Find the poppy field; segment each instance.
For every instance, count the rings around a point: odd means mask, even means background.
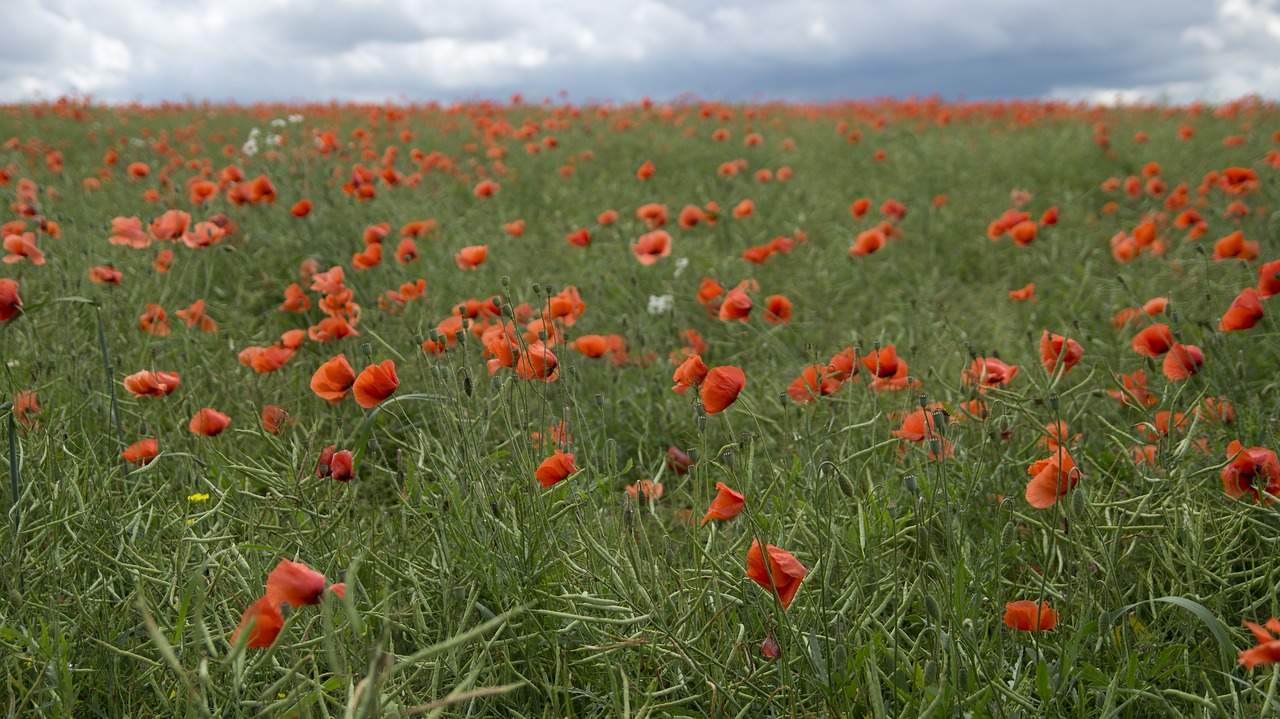
[[[8,716],[1035,717],[1258,717],[1280,714],[1280,459],[1280,304],[1280,109],[1252,98],[1221,105],[1104,107],[1039,101],[951,103],[928,99],[792,104],[526,102],[519,99],[449,105],[98,105],[78,98],[0,107],[3,495],[0,702]]]

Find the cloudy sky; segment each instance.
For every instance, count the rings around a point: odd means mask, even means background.
[[[945,98],[1050,97],[1110,101],[1117,96],[1177,102],[1230,99],[1253,93],[1280,99],[1280,0],[703,0],[4,0],[11,28],[0,48],[0,103],[57,96],[74,90],[104,101],[345,99],[369,101],[504,98],[517,91],[534,101],[566,91],[569,101],[659,99],[690,93],[706,98],[815,100],[938,93]]]

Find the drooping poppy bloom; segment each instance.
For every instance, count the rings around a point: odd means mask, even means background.
[[[310,386],[313,391],[323,399],[335,404],[345,398],[356,379],[355,373],[343,353],[325,362],[319,367],[311,379]]]
[[[1009,291],[1008,296],[1011,300],[1018,301],[1029,301],[1034,302],[1038,300],[1034,295],[1035,283],[1029,283],[1017,290]]]
[[[313,570],[305,564],[282,559],[269,575],[266,584],[266,597],[273,606],[284,604],[294,608],[306,605],[317,605],[322,597],[326,581],[324,575]]]
[[[1280,663],[1280,620],[1273,617],[1266,622],[1265,627],[1247,621],[1243,624],[1253,633],[1258,645],[1249,649],[1243,650],[1238,653],[1238,663],[1242,665],[1247,669],[1251,669],[1259,664],[1269,664]]]
[[[1042,362],[1047,372],[1052,375],[1056,372],[1059,362],[1062,363],[1064,375],[1068,373],[1083,356],[1083,348],[1079,343],[1072,339],[1045,330],[1040,341],[1040,352]]]
[[[647,266],[653,265],[661,258],[668,257],[671,253],[671,237],[666,231],[658,229],[640,236],[637,241],[631,245],[633,253],[641,264]]]
[[[578,471],[574,463],[574,453],[565,453],[557,448],[553,455],[544,459],[539,466],[535,475],[544,489],[549,488]]]
[[[480,265],[484,263],[487,258],[488,249],[486,245],[464,247],[460,252],[455,254],[455,260],[458,267],[463,270],[474,270]]]
[[[126,390],[138,397],[160,397],[170,394],[180,385],[180,378],[178,373],[158,372],[144,370],[124,378],[123,383]]]
[[[9,278],[0,278],[0,322],[7,322],[19,314],[23,307],[23,302],[18,293],[19,283]]]
[[[98,266],[89,268],[89,281],[96,284],[109,284],[118,286],[122,280],[122,273],[111,266]]]
[[[1198,347],[1192,345],[1174,344],[1164,358],[1162,365],[1163,372],[1170,381],[1183,381],[1200,372],[1205,362],[1203,351]]]
[[[1260,447],[1244,448],[1241,442],[1234,440],[1227,446],[1226,455],[1230,462],[1220,472],[1226,494],[1237,500],[1247,495],[1251,495],[1255,503],[1265,500],[1266,504],[1270,504],[1274,501],[1271,497],[1280,496],[1280,462],[1275,451]]]
[[[378,405],[393,394],[399,383],[394,362],[388,359],[376,365],[372,364],[365,368],[354,381],[353,388],[355,400],[362,408],[369,409]]]
[[[278,434],[286,425],[292,421],[286,410],[280,407],[272,405],[265,405],[261,414],[261,425],[264,431],[273,434]]]
[[[1009,365],[997,358],[986,358],[980,357],[974,359],[970,367],[965,369],[963,373],[963,379],[966,383],[977,384],[980,388],[1008,385],[1018,372],[1018,366]]]
[[[232,422],[230,417],[214,409],[206,407],[196,412],[189,424],[189,431],[193,434],[212,437],[222,432]]]
[[[353,468],[354,458],[351,450],[341,450],[334,452],[330,462],[330,475],[334,480],[345,482],[350,480],[353,475]]]
[[[554,382],[558,377],[558,359],[544,343],[536,342],[528,346],[525,350],[521,352],[513,367],[520,378],[527,380],[539,379],[548,382]]]
[[[329,477],[333,471],[331,467],[336,448],[333,444],[321,450],[314,475],[318,478]]]
[[[1046,602],[1041,604],[1028,600],[1022,600],[1006,604],[1006,611],[1003,622],[1008,626],[1021,631],[1038,631],[1051,630],[1056,626],[1058,619],[1058,613]]]
[[[1028,467],[1028,472],[1032,477],[1027,486],[1025,494],[1027,501],[1034,507],[1042,509],[1053,506],[1059,499],[1067,494],[1078,482],[1080,473],[1074,462],[1065,449],[1060,447],[1050,457],[1037,461]]]
[[[1171,330],[1166,324],[1155,323],[1138,332],[1132,340],[1132,347],[1139,355],[1157,357],[1167,352],[1174,342]]]
[[[709,414],[719,413],[734,403],[745,385],[745,374],[741,369],[733,366],[724,366],[711,369],[704,378],[700,393],[705,411]]]
[[[1259,292],[1253,287],[1247,287],[1234,299],[1229,309],[1221,319],[1218,325],[1219,331],[1238,331],[1253,328],[1263,316],[1263,307]]]
[[[139,466],[144,466],[150,463],[158,454],[158,441],[153,438],[148,438],[136,442],[130,445],[126,450],[121,453],[121,458],[130,463]]]
[[[729,520],[738,515],[745,506],[745,500],[742,494],[730,488],[722,482],[716,484],[717,496],[713,499],[709,509],[700,524],[705,525],[707,521],[714,519]]]
[[[747,569],[746,576],[775,595],[783,606],[784,610],[788,609],[808,571],[793,555],[771,544],[766,546],[768,556],[767,565],[758,539],[754,539],[747,556]]]
[[[232,635],[231,644],[235,645],[242,632],[251,626],[247,648],[266,648],[273,644],[284,624],[284,620],[278,605],[272,604],[269,597],[264,596],[251,604],[244,612],[240,623]]]

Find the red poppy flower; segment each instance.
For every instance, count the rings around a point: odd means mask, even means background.
[[[630,245],[633,253],[641,264],[647,266],[653,265],[661,258],[671,255],[671,236],[664,230],[654,230],[639,237],[636,243]]]
[[[158,440],[151,438],[141,440],[130,445],[126,450],[121,453],[121,458],[126,461],[139,466],[144,466],[150,463],[158,454]]]
[[[658,203],[648,203],[639,207],[636,212],[637,219],[643,220],[651,230],[655,230],[665,225],[668,218],[666,206]]]
[[[186,321],[186,326],[190,327],[198,325],[203,332],[209,333],[217,330],[217,323],[205,313],[205,302],[202,298],[194,302],[189,308],[176,311],[175,314]]]
[[[705,525],[707,521],[714,519],[729,520],[738,515],[745,506],[744,496],[721,482],[717,482],[716,489],[718,493],[700,524]]]
[[[334,452],[329,464],[330,476],[335,480],[345,482],[350,480],[353,475],[353,463],[354,459],[351,450],[341,450]]]
[[[857,219],[861,219],[867,212],[870,208],[871,204],[871,200],[868,198],[860,198],[851,203],[849,209],[850,213]]]
[[[1215,244],[1213,258],[1216,261],[1235,259],[1250,261],[1258,258],[1260,243],[1256,241],[1245,241],[1242,231],[1238,230],[1219,239]]]
[[[1259,268],[1259,280],[1257,288],[1260,298],[1265,299],[1275,295],[1280,294],[1280,260],[1276,260],[1265,264]]]
[[[1067,374],[1083,356],[1083,348],[1078,342],[1060,335],[1053,334],[1045,329],[1040,342],[1040,350],[1042,362],[1047,372],[1051,375],[1055,373],[1059,362],[1063,364],[1063,375]]]
[[[458,267],[463,270],[473,270],[486,261],[488,248],[485,245],[465,247],[455,255],[455,260]]]
[[[98,266],[89,268],[89,278],[90,282],[98,284],[104,284],[119,285],[122,280],[122,273],[110,266]]]
[[[686,475],[693,462],[689,455],[676,447],[672,446],[668,449],[665,461],[667,467],[677,475]]]
[[[1198,417],[1201,421],[1211,424],[1220,423],[1227,424],[1235,421],[1235,410],[1233,404],[1224,398],[1208,396],[1202,402],[1196,411]]]
[[[41,409],[38,404],[38,397],[37,392],[30,390],[16,392],[12,402],[12,412],[19,423],[28,428],[34,428],[39,422],[31,416],[41,413]]]
[[[1280,462],[1275,451],[1260,447],[1244,448],[1241,442],[1234,440],[1227,446],[1226,455],[1231,462],[1223,468],[1220,475],[1223,481],[1225,491],[1234,499],[1239,499],[1248,494],[1252,496],[1255,503],[1265,499],[1267,504],[1272,504],[1272,497],[1263,497],[1263,493],[1274,496],[1280,496]]]
[[[1251,669],[1259,664],[1269,664],[1280,663],[1280,620],[1273,617],[1266,622],[1265,627],[1247,621],[1243,624],[1251,631],[1258,643],[1255,647],[1240,651],[1238,655],[1238,663],[1242,665],[1247,669]]]
[[[731,290],[725,295],[718,312],[719,319],[728,321],[733,320],[747,321],[754,304],[743,288],[739,286]]]
[[[402,264],[408,264],[419,258],[419,252],[415,240],[411,237],[404,237],[400,241],[395,252],[396,261]]]
[[[792,302],[784,296],[780,295],[771,295],[765,299],[765,310],[764,319],[767,323],[774,324],[789,322],[792,316]]]
[[[849,347],[833,355],[825,371],[830,378],[842,383],[857,375],[859,363],[855,348]]]
[[[344,354],[340,354],[321,365],[312,377],[310,387],[317,395],[331,403],[336,403],[345,398],[356,379],[354,371],[349,364]]]
[[[825,396],[833,394],[838,391],[842,382],[829,372],[829,368],[822,365],[812,365],[805,368],[798,377],[789,384],[787,388],[788,396],[798,404],[806,404],[816,401],[819,396]]]
[[[1018,301],[1029,301],[1034,302],[1038,300],[1034,295],[1035,283],[1028,283],[1022,288],[1008,292],[1008,296],[1011,300]]]
[[[1123,390],[1108,390],[1108,394],[1118,401],[1123,405],[1130,404],[1141,407],[1147,407],[1154,406],[1160,399],[1146,389],[1147,379],[1144,370],[1138,370],[1127,375],[1116,375],[1123,385]]]
[[[1174,343],[1172,333],[1167,325],[1156,323],[1145,328],[1135,335],[1132,341],[1132,347],[1139,355],[1157,357],[1164,354]]]
[[[269,575],[266,584],[266,598],[274,607],[284,603],[292,608],[318,604],[323,594],[326,581],[324,575],[313,570],[305,564],[282,559]]]
[[[188,427],[190,432],[194,434],[212,437],[222,432],[232,422],[230,417],[214,409],[205,407],[199,410],[191,420]]]
[[[625,491],[633,497],[638,497],[643,494],[645,500],[653,500],[660,499],[665,489],[661,483],[656,483],[650,479],[643,479],[633,484],[625,487]]]
[[[773,545],[767,545],[768,567],[766,568],[764,556],[758,539],[754,539],[747,556],[747,571],[746,576],[776,595],[785,610],[789,608],[808,570],[791,554]]]
[[[18,293],[19,283],[9,278],[0,278],[0,322],[6,322],[18,315],[24,305]]]
[[[1058,619],[1058,613],[1051,608],[1047,602],[1041,604],[1028,600],[1022,600],[1006,604],[1006,611],[1003,623],[1012,628],[1023,631],[1036,631],[1051,630],[1056,626]]]
[[[752,200],[748,199],[743,199],[733,208],[732,213],[735,218],[740,219],[750,216],[754,211],[754,204]]]
[[[886,237],[884,232],[877,228],[872,228],[864,231],[858,234],[855,239],[855,243],[849,248],[849,254],[853,256],[864,256],[882,249],[886,243]]]
[[[31,232],[19,234],[10,234],[3,238],[3,250],[9,253],[2,258],[5,265],[19,262],[25,258],[30,259],[35,266],[43,265],[46,261],[45,254],[35,245],[36,239],[35,234]]]
[[[149,230],[152,237],[157,240],[166,241],[175,241],[181,238],[187,231],[191,225],[191,215],[183,211],[174,209],[165,212],[151,224]]]
[[[313,208],[312,202],[308,199],[305,198],[300,200],[291,207],[290,212],[294,217],[301,218],[308,216],[311,212]]]
[[[353,254],[351,262],[353,269],[358,270],[364,270],[379,266],[382,262],[382,245],[379,243],[372,243],[365,246],[365,250]]]
[[[473,193],[475,197],[483,199],[487,198],[500,191],[500,185],[492,180],[485,179],[478,183],[474,188]]]
[[[379,364],[366,367],[354,381],[353,387],[355,400],[362,408],[369,409],[378,405],[393,394],[399,383],[394,362],[388,359]]]
[[[734,403],[741,391],[745,386],[745,374],[740,368],[730,366],[712,368],[707,374],[701,388],[701,396],[704,408],[707,414],[719,413]]]
[[[159,251],[153,263],[153,267],[157,273],[164,274],[168,273],[171,268],[174,256],[173,250],[165,250]]]
[[[285,289],[285,301],[280,305],[279,310],[283,312],[303,312],[311,308],[311,300],[297,283],[292,283]]]
[[[571,245],[582,248],[588,247],[591,242],[591,236],[588,228],[581,228],[571,233],[566,236],[566,241]]]
[[[1223,316],[1218,325],[1219,331],[1236,331],[1248,329],[1254,327],[1263,316],[1263,307],[1259,291],[1253,287],[1247,287],[1234,299],[1229,309]]]
[[[900,363],[894,345],[890,345],[862,358],[862,364],[878,378],[888,378],[893,376],[897,373]]]
[[[247,645],[250,648],[266,648],[273,644],[284,624],[284,620],[277,604],[272,604],[268,597],[264,596],[251,604],[244,612],[240,623],[231,637],[232,645],[236,643],[242,631],[252,626]]]
[[[655,171],[654,164],[649,160],[645,160],[637,171],[636,174],[637,179],[643,181],[647,180],[654,175]]]
[[[1061,447],[1048,458],[1036,462],[1027,468],[1032,478],[1027,485],[1025,494],[1027,501],[1034,507],[1043,509],[1053,506],[1061,497],[1066,495],[1078,482],[1080,474],[1074,462],[1066,450]]]
[[[272,405],[265,405],[261,414],[261,425],[264,431],[273,434],[278,434],[288,423],[292,421],[285,409]]]
[[[963,382],[974,384],[978,384],[980,388],[1007,385],[1016,376],[1019,367],[1008,365],[997,358],[984,358],[980,357],[974,359],[972,365],[963,371]]]
[[[526,380],[540,379],[547,382],[555,381],[558,377],[558,359],[544,343],[537,342],[528,346],[519,356],[514,365],[517,375]]]
[[[535,475],[544,489],[549,488],[578,471],[574,463],[574,453],[565,453],[557,449],[553,455],[544,459],[538,468]]]
[[[137,216],[113,218],[111,230],[112,234],[108,239],[110,244],[131,247],[135,249],[143,249],[149,246],[153,240],[142,228],[142,222]]]
[[[1174,344],[1164,358],[1162,366],[1165,375],[1171,382],[1183,381],[1200,372],[1205,360],[1202,350],[1198,347],[1190,345]]]
[[[144,370],[126,377],[123,381],[126,390],[138,397],[160,397],[170,394],[180,385],[180,378],[178,373],[158,372]]]
[[[146,304],[144,313],[139,318],[139,330],[158,336],[166,336],[170,334],[170,328],[168,323],[167,314],[161,306],[153,304]]]
[[[615,210],[609,209],[600,213],[597,218],[597,222],[602,226],[608,226],[613,224],[618,221],[619,213]]]
[[[1039,441],[1051,452],[1056,452],[1060,447],[1072,444],[1081,438],[1081,434],[1076,434],[1074,437],[1070,436],[1067,423],[1060,420],[1053,423],[1048,424],[1044,427],[1046,435]]]

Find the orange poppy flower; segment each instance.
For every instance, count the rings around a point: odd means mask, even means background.
[[[829,362],[826,371],[831,378],[839,382],[845,382],[858,374],[858,359],[855,347],[848,347],[834,355]]]
[[[303,218],[309,215],[313,209],[313,205],[310,200],[305,198],[300,200],[291,207],[290,212],[294,217]]]
[[[754,539],[747,556],[747,569],[746,576],[775,595],[783,606],[784,610],[788,609],[808,571],[793,555],[773,545],[767,545],[768,563],[767,569],[758,538]]]
[[[565,236],[567,243],[576,247],[585,248],[589,246],[591,242],[591,236],[588,228],[581,228]]]
[[[578,471],[574,463],[574,453],[565,453],[557,448],[553,455],[544,459],[539,466],[535,475],[544,489],[549,488]]]
[[[367,245],[363,251],[358,253],[353,254],[351,262],[353,269],[358,270],[364,270],[379,266],[382,262],[382,245],[379,243],[372,243]]]
[[[500,185],[492,180],[485,179],[480,182],[474,187],[473,192],[474,196],[481,199],[487,198],[500,191]]]
[[[641,479],[636,484],[625,486],[625,490],[630,496],[639,498],[640,493],[644,495],[645,500],[653,500],[660,499],[663,494],[664,488],[662,483],[654,481],[650,479]]]
[[[146,304],[145,311],[139,318],[139,329],[145,332],[158,336],[166,336],[170,334],[170,329],[167,318],[167,314],[163,308],[158,305],[150,304]]]
[[[536,342],[528,346],[519,356],[514,365],[517,375],[526,380],[540,379],[546,382],[552,382],[558,378],[558,358],[541,342]]]
[[[583,335],[571,342],[569,346],[589,358],[598,358],[607,353],[610,349],[609,342],[606,337],[599,335]]]
[[[616,210],[609,209],[600,213],[597,218],[597,223],[603,226],[608,226],[613,224],[618,220],[619,214]]]
[[[324,576],[304,564],[282,559],[269,575],[266,584],[266,599],[274,606],[284,604],[294,608],[306,605],[318,605],[323,594],[326,581]]]
[[[719,307],[718,314],[719,319],[727,321],[732,320],[738,320],[746,322],[754,305],[743,287],[740,286],[728,291]]]
[[[1039,442],[1051,452],[1055,452],[1061,447],[1072,444],[1080,439],[1082,435],[1078,434],[1070,436],[1067,423],[1061,420],[1045,425],[1045,434]]]
[[[709,371],[703,381],[700,392],[704,408],[707,414],[715,414],[721,412],[735,402],[739,394],[745,386],[745,374],[741,369],[731,366],[715,367]]]
[[[511,236],[516,237],[523,236],[525,229],[525,222],[522,218],[503,224],[503,228],[506,233]]]
[[[1008,384],[1016,376],[1019,367],[1008,365],[997,358],[984,358],[980,357],[974,359],[972,365],[963,371],[963,382],[977,384],[982,388]]]
[[[22,300],[18,293],[19,283],[9,278],[0,278],[0,322],[7,322],[17,315],[22,310],[23,304]]]
[[[1164,358],[1162,365],[1163,372],[1170,381],[1183,381],[1200,372],[1205,360],[1202,350],[1198,347],[1190,345],[1174,344]]]
[[[284,624],[284,620],[278,605],[273,605],[265,595],[251,604],[244,612],[240,623],[232,634],[231,641],[232,645],[236,644],[242,632],[251,626],[247,647],[252,648],[264,648],[269,647],[273,644]]]
[[[897,373],[900,363],[896,353],[896,349],[892,344],[862,358],[862,364],[878,378],[888,378],[893,376]]]
[[[724,294],[725,291],[718,281],[704,276],[696,296],[698,302],[706,307],[714,300]]]
[[[1171,331],[1167,325],[1156,323],[1141,330],[1132,340],[1132,347],[1139,355],[1157,357],[1164,354],[1174,343]]]
[[[1041,359],[1046,371],[1051,375],[1055,373],[1059,362],[1063,364],[1063,375],[1067,374],[1083,356],[1083,348],[1079,343],[1072,339],[1057,335],[1045,330],[1041,337],[1040,346]]]
[[[1257,259],[1259,253],[1260,243],[1256,241],[1250,242],[1245,240],[1242,231],[1238,230],[1219,239],[1215,244],[1213,258],[1216,261],[1235,259],[1250,261]]]
[[[1263,316],[1263,307],[1259,291],[1253,287],[1247,287],[1234,299],[1229,309],[1223,316],[1218,325],[1218,331],[1237,331],[1253,328]]]
[[[399,383],[394,362],[388,359],[379,364],[366,367],[354,381],[353,388],[354,396],[357,404],[366,409],[370,409],[384,401],[393,394]]]
[[[636,218],[644,221],[650,230],[655,230],[665,225],[668,219],[667,206],[657,203],[648,203],[639,207],[636,212]]]
[[[711,519],[729,520],[737,516],[745,506],[744,496],[721,482],[716,483],[717,496],[713,500],[701,523],[703,526]]]
[[[149,438],[141,440],[130,445],[126,450],[121,453],[121,458],[125,461],[138,466],[144,466],[150,463],[158,454],[158,440]]]
[[[122,279],[122,273],[110,266],[98,266],[90,268],[89,273],[89,279],[92,283],[103,284],[119,285]]]
[[[349,450],[341,450],[333,453],[329,466],[330,470],[329,476],[338,481],[345,482],[349,481],[353,476],[353,453]]]
[[[3,250],[9,253],[3,257],[3,263],[8,264],[18,263],[25,258],[30,259],[33,265],[43,265],[46,261],[45,255],[35,244],[35,234],[30,232],[19,234],[11,234],[3,237]]]
[[[261,425],[264,431],[273,434],[277,434],[292,421],[286,410],[280,407],[272,405],[266,405],[263,409],[261,415]]]
[[[1158,404],[1159,398],[1146,389],[1147,379],[1144,370],[1138,370],[1127,375],[1117,375],[1123,386],[1123,390],[1108,390],[1108,394],[1123,405],[1128,404],[1141,407],[1149,407]]]
[[[151,237],[142,230],[142,222],[137,216],[131,217],[117,217],[113,219],[111,229],[112,235],[109,239],[110,244],[131,247],[135,249],[144,249],[150,245],[152,241]]]
[[[355,373],[344,354],[340,354],[321,365],[312,377],[310,384],[311,389],[320,397],[332,403],[337,403],[346,397],[356,379]]]
[[[158,372],[144,370],[124,378],[123,383],[126,390],[138,397],[161,397],[172,393],[180,384],[180,378],[178,373]]]
[[[852,203],[849,208],[850,213],[857,219],[861,219],[867,212],[870,208],[871,204],[871,200],[868,198],[859,198]]]
[[[165,274],[170,271],[174,255],[173,251],[165,249],[159,252],[153,263],[153,267],[157,273]]]
[[[31,416],[42,412],[38,404],[38,397],[37,392],[30,390],[16,392],[12,402],[12,411],[17,421],[25,427],[32,428],[39,422]]]
[[[819,396],[825,396],[833,394],[838,391],[841,386],[841,381],[828,372],[828,368],[821,365],[812,365],[805,368],[798,377],[789,384],[787,388],[788,396],[798,404],[806,404],[816,401]]]
[[[873,228],[859,233],[855,239],[854,245],[850,247],[849,254],[853,256],[864,256],[882,249],[886,243],[886,237],[883,231],[878,228]]]
[[[1061,497],[1066,495],[1078,482],[1080,474],[1074,462],[1066,450],[1061,447],[1048,458],[1037,461],[1028,467],[1028,472],[1032,477],[1027,486],[1025,494],[1027,501],[1034,507],[1043,509],[1053,506]]]
[[[901,429],[891,431],[892,435],[909,441],[918,443],[939,435],[935,422],[934,412],[941,409],[941,405],[935,404],[924,408],[916,409],[903,418]]]
[[[230,417],[216,410],[207,407],[199,410],[191,420],[188,427],[190,432],[194,434],[212,437],[222,432],[232,422]]]
[[[1280,260],[1276,260],[1265,264],[1259,268],[1259,281],[1257,287],[1259,296],[1264,299],[1280,294]]]
[[[655,171],[654,165],[650,160],[645,160],[636,172],[636,178],[644,182],[654,175]]]
[[[1034,295],[1035,287],[1035,283],[1029,283],[1017,290],[1009,291],[1008,296],[1011,300],[1020,301],[1029,301],[1034,302],[1038,300]]]
[[[485,245],[465,247],[455,255],[455,260],[458,267],[463,270],[474,270],[480,265],[484,263],[487,258],[488,247]]]
[[[280,305],[279,310],[285,312],[303,312],[311,308],[311,300],[297,283],[292,283],[285,289],[285,301]]]
[[[1048,226],[1056,225],[1059,220],[1059,210],[1057,206],[1050,206],[1042,215],[1040,222],[1041,225]]]
[[[1023,631],[1038,631],[1051,630],[1056,626],[1058,619],[1058,613],[1051,608],[1047,602],[1041,604],[1028,600],[1022,600],[1006,604],[1006,611],[1003,623],[1012,628]]]
[[[1038,226],[1034,221],[1026,220],[1016,224],[1008,230],[1009,235],[1018,246],[1026,246],[1036,239],[1038,231]]]
[[[1235,422],[1235,412],[1234,405],[1223,397],[1214,397],[1205,397],[1195,412],[1200,420],[1209,424],[1221,423],[1225,424]]]
[[[179,317],[185,319],[187,328],[198,325],[203,332],[210,333],[216,331],[218,326],[216,322],[205,314],[205,302],[202,298],[194,302],[189,308],[176,311],[175,314]]]
[[[752,200],[748,199],[743,199],[733,208],[732,213],[736,219],[742,219],[751,215],[754,211],[754,204]]]
[[[189,213],[177,209],[167,211],[151,223],[149,230],[151,235],[154,239],[164,241],[175,241],[181,238],[187,231],[191,225],[191,217]]]
[[[134,178],[142,178],[147,177],[150,173],[150,168],[145,162],[133,162],[128,165],[126,169],[128,174]]]
[[[661,258],[671,255],[671,237],[666,231],[658,229],[640,236],[637,241],[631,245],[632,252],[641,264],[647,266],[653,265]]]
[[[1234,499],[1239,499],[1247,494],[1252,495],[1255,504],[1264,499],[1268,505],[1274,501],[1271,497],[1280,496],[1280,462],[1275,451],[1260,447],[1244,448],[1241,442],[1234,440],[1227,446],[1226,455],[1230,462],[1221,471],[1220,475],[1223,481],[1225,491]],[[1271,496],[1264,497],[1263,493]]]
[[[673,375],[673,380],[676,384],[671,388],[678,394],[683,394],[691,387],[699,388],[710,370],[698,354],[694,353],[687,357],[682,364],[678,367]]]
[[[771,295],[765,299],[765,310],[764,319],[767,323],[774,324],[789,322],[792,316],[792,302],[784,296],[780,295]]]
[[[1273,617],[1266,622],[1265,627],[1247,621],[1243,624],[1251,631],[1258,643],[1255,647],[1240,651],[1238,655],[1238,663],[1242,665],[1247,669],[1251,669],[1260,664],[1272,664],[1280,662],[1280,620]],[[1270,632],[1276,633],[1274,637]]]

